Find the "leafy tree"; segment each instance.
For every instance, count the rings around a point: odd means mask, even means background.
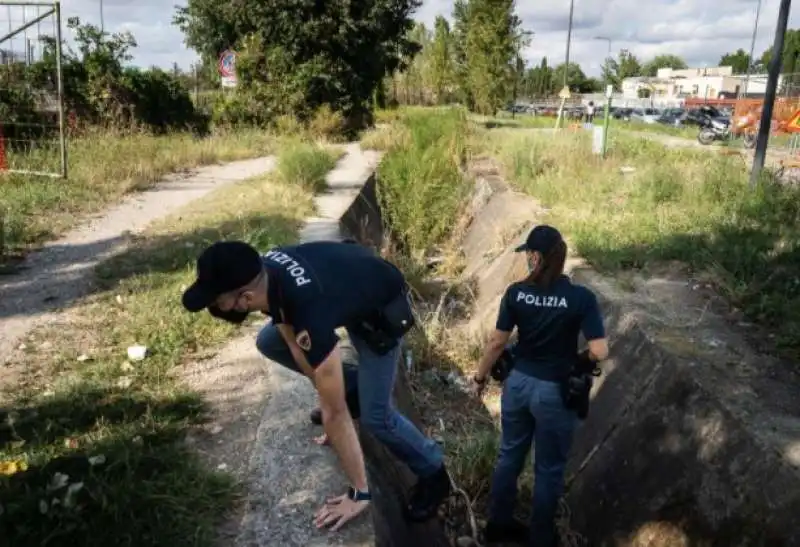
[[[603,80],[614,86],[615,91],[621,91],[622,81],[626,78],[638,76],[642,75],[642,68],[640,63],[636,56],[624,49],[620,51],[617,59],[608,59],[602,68]]]
[[[663,54],[655,57],[643,65],[639,75],[651,77],[656,77],[659,69],[665,68],[680,69],[685,69],[689,67],[684,60],[678,56],[670,54]]]
[[[454,78],[459,100],[471,110],[474,109],[474,100],[472,96],[469,84],[469,69],[467,51],[467,38],[470,19],[470,14],[471,4],[466,0],[455,0],[453,10],[454,25],[452,35],[454,70]]]
[[[79,18],[70,18],[66,23],[75,36],[75,49],[63,46],[62,68],[63,96],[71,131],[79,131],[86,126],[98,124],[113,126],[118,130],[146,128],[155,131],[165,131],[169,129],[193,129],[205,131],[208,120],[197,113],[182,80],[171,71],[157,69],[143,70],[125,65],[132,59],[131,49],[136,47],[136,41],[130,33],[109,34],[90,24],[82,24]],[[41,60],[28,66],[23,65],[2,67],[0,71],[14,71],[17,78],[26,83],[26,88],[39,90],[39,95],[54,96],[57,91],[57,83],[55,79],[57,58],[55,41],[51,39],[45,43]],[[9,111],[31,123],[38,117],[38,123],[30,127],[42,127],[43,117],[52,116],[53,112],[43,112],[25,96],[15,97],[6,94],[0,98],[0,112]],[[45,127],[54,127],[50,122]]]
[[[523,85],[527,95],[533,97],[543,97],[549,95],[555,91],[555,82],[553,76],[553,69],[548,66],[547,58],[543,57],[538,67],[527,70]]]
[[[589,77],[583,83],[579,88],[581,93],[594,93],[602,91],[605,89],[605,85],[603,81],[597,78]]]
[[[322,104],[344,113],[353,128],[369,121],[373,95],[385,76],[394,72],[420,48],[409,39],[408,31],[414,26],[410,15],[421,4],[420,0],[373,0],[369,2],[322,2],[315,0],[241,0],[221,3],[216,0],[189,0],[186,6],[177,8],[174,21],[184,33],[186,44],[201,53],[205,61],[213,62],[224,49],[233,48],[240,52],[237,63],[241,86],[236,92],[258,97],[258,101],[242,98],[237,99],[242,105],[266,102],[256,119],[267,120],[279,114],[292,114],[307,120]],[[239,69],[247,74],[242,78]],[[275,93],[289,94],[275,97]]]
[[[781,93],[786,95],[797,96],[800,92],[800,49],[800,29],[791,29],[786,32],[781,63],[781,73],[783,77],[781,89]],[[762,70],[767,70],[773,56],[772,46],[761,55],[761,66]]]
[[[512,94],[514,83],[515,61],[520,45],[520,21],[514,12],[514,0],[469,0],[467,12],[468,18],[465,47],[467,71],[467,84],[473,103],[474,110],[483,114],[494,114]]]
[[[749,54],[740,48],[734,52],[723,55],[720,60],[718,66],[731,66],[733,70],[733,74],[746,74],[750,63],[750,58]]]
[[[433,40],[430,46],[431,50],[431,70],[433,77],[433,88],[437,104],[444,104],[449,97],[454,83],[455,73],[453,39],[448,21],[442,16],[437,16],[434,25],[434,33]]]
[[[588,93],[596,91],[597,81],[589,80],[578,64],[570,62],[567,74],[567,84],[571,91],[581,93]],[[563,85],[565,68],[565,64],[562,63],[553,69],[552,80],[555,88],[560,90]]]

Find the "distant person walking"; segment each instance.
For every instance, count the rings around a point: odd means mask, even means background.
[[[595,114],[595,106],[593,101],[589,101],[589,102],[586,108],[586,122],[589,123],[593,123],[594,118]]]

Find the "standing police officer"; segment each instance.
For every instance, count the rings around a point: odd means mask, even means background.
[[[345,326],[360,360],[357,368],[360,423],[385,445],[419,477],[406,508],[409,519],[419,521],[433,517],[443,499],[450,494],[450,480],[444,466],[442,451],[435,441],[425,437],[414,424],[395,409],[391,400],[401,339],[413,322],[404,276],[396,267],[361,245],[335,242],[316,242],[273,248],[263,255],[245,242],[223,241],[210,245],[197,259],[197,280],[183,294],[183,304],[191,313],[206,309],[216,317],[240,324],[250,312],[262,311],[273,319],[258,335],[256,344],[260,352],[268,358],[311,379],[319,395],[324,430],[352,486],[347,493],[327,502],[316,514],[316,527],[330,526],[334,531],[363,511],[371,500],[362,451],[346,402],[342,365],[335,329]]]
[[[515,250],[526,253],[529,270],[527,278],[508,287],[501,301],[496,327],[485,350],[472,383],[474,393],[479,396],[485,387],[488,374],[503,352],[514,328],[518,331],[518,340],[513,350],[513,367],[504,384],[501,403],[502,440],[491,484],[488,524],[485,531],[487,541],[521,541],[537,547],[554,547],[558,541],[555,522],[558,503],[563,491],[565,468],[578,416],[570,403],[566,387],[580,360],[591,362],[591,368],[609,355],[602,318],[596,297],[587,287],[574,284],[563,273],[567,247],[560,233],[552,226],[542,225],[533,228],[524,244]],[[534,487],[530,527],[511,519],[517,494],[517,481],[534,441]],[[577,355],[579,332],[588,340],[588,352]],[[588,405],[588,389],[582,395]]]

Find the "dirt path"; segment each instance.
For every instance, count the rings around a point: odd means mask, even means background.
[[[0,365],[9,365],[9,358],[24,336],[34,327],[54,318],[57,312],[69,306],[92,290],[92,269],[98,263],[126,249],[131,235],[141,231],[152,222],[224,185],[239,182],[272,170],[275,158],[265,157],[200,168],[188,176],[172,176],[152,189],[131,196],[104,214],[91,219],[59,240],[45,245],[40,251],[33,253],[22,263],[20,272],[10,276],[0,277]],[[14,381],[9,368],[0,371],[3,383]]]

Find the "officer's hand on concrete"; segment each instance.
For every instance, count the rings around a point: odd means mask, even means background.
[[[314,443],[320,446],[326,446],[330,444],[330,440],[327,434],[323,433],[322,435],[318,436],[317,436],[312,439]]]
[[[330,526],[330,531],[337,531],[346,523],[354,518],[364,511],[369,506],[369,501],[355,501],[350,498],[348,494],[343,495],[330,499],[326,503],[316,514],[315,525],[319,528]]]

